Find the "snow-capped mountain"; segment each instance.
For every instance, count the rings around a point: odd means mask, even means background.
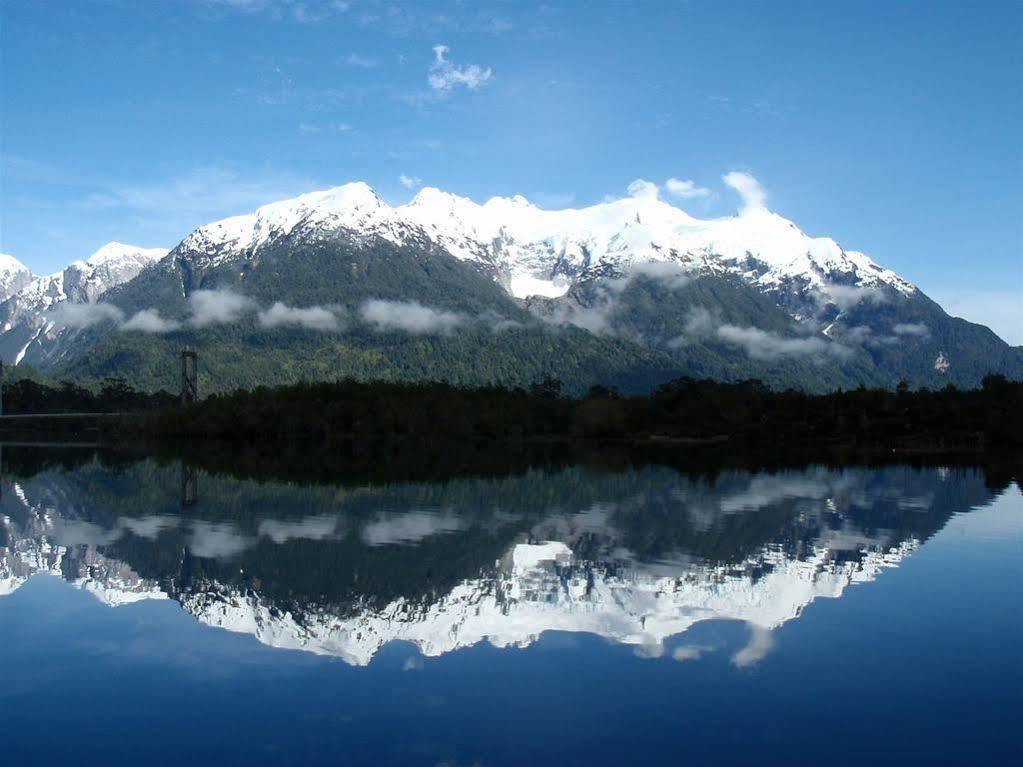
[[[542,210],[522,197],[495,197],[482,204],[433,188],[422,189],[409,204],[391,208],[368,185],[358,182],[266,205],[253,213],[207,224],[189,235],[179,246],[182,251],[207,254],[213,264],[234,257],[248,257],[286,237],[313,239],[344,230],[366,237],[380,237],[397,244],[426,237],[462,261],[473,261],[494,270],[494,276],[515,298],[563,296],[574,282],[591,275],[626,271],[635,264],[665,261],[691,273],[732,273],[764,291],[779,291],[794,280],[805,290],[826,290],[831,285],[892,289],[908,294],[916,290],[912,284],[858,252],[845,250],[830,238],[811,238],[781,216],[757,207],[735,216],[702,221],[653,196],[630,197],[581,209]]]
[[[0,356],[18,365],[31,352],[30,360],[36,362],[45,359],[50,349],[65,330],[64,326],[51,315],[61,304],[80,304],[95,303],[108,289],[129,282],[146,267],[156,263],[169,252],[163,248],[144,248],[111,241],[85,259],[74,261],[59,272],[43,276],[28,275],[28,280],[21,280],[20,285],[0,302]],[[7,273],[0,268],[0,276]]]
[[[88,303],[96,301],[108,289],[131,280],[143,269],[157,262],[169,252],[166,248],[142,248],[117,242],[110,242],[96,251],[86,259],[73,262],[63,270],[63,289],[65,300],[76,303]]]
[[[361,352],[349,374],[365,377],[393,376],[395,371],[470,384],[497,382],[522,386],[554,374],[576,392],[598,382],[638,392],[682,375],[727,379],[758,378],[771,385],[829,389],[861,384],[976,385],[988,371],[1023,376],[1023,351],[1010,347],[985,328],[951,317],[903,277],[827,237],[812,237],[783,217],[760,206],[748,206],[735,216],[701,220],[647,192],[579,209],[543,210],[522,197],[493,198],[482,204],[432,188],[423,189],[407,204],[390,207],[366,184],[357,182],[265,205],[253,212],[200,226],[159,261],[159,269],[139,271],[163,253],[110,245],[83,264],[32,282],[0,306],[0,354],[7,360],[59,367],[62,375],[87,378],[123,365],[125,344],[134,346],[136,363],[124,376],[172,386],[168,362],[182,342],[204,346],[203,338],[172,338],[203,323],[189,323],[190,297],[198,289],[233,291],[264,310],[276,303],[358,316],[363,302],[377,299],[449,313],[464,329],[474,324],[519,329],[519,333],[478,334],[455,349],[431,349],[409,342],[387,353],[403,356],[397,366],[381,353],[379,337],[367,323],[334,323]],[[111,302],[124,317],[142,312],[172,321],[122,328],[116,321],[101,324],[80,335],[56,338],[41,316],[61,301]],[[241,376],[224,372],[213,388],[233,388],[256,375],[278,382],[283,366],[298,377],[321,376],[328,361],[313,362],[306,343],[299,362],[310,370],[270,361],[269,351],[286,355],[295,338],[275,333],[276,344],[245,351],[252,363]],[[250,336],[221,337],[212,353],[235,357]],[[553,333],[550,326],[572,325],[586,332]],[[461,364],[466,358],[493,360],[493,364]],[[140,328],[156,328],[145,341]],[[440,344],[455,346],[449,332]]]
[[[823,289],[833,283],[869,288],[888,287],[907,293],[915,289],[908,281],[870,261],[863,253],[843,250],[833,239],[808,237],[791,222],[762,208],[752,208],[734,217],[700,220],[654,196],[634,196],[581,209],[544,211],[520,196],[512,198],[495,197],[483,204],[427,187],[397,212],[418,224],[456,256],[496,264],[505,286],[517,297],[563,295],[574,281],[591,273],[622,272],[634,265],[651,262],[675,263],[689,273],[733,273],[766,291],[779,290],[787,281],[796,280],[806,289]]]
[[[24,264],[11,255],[0,253],[0,301],[5,300],[23,288],[31,282],[34,276]]]

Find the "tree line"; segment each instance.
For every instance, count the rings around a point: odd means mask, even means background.
[[[614,388],[594,387],[583,397],[564,397],[560,382],[549,378],[526,388],[461,387],[442,382],[412,383],[342,381],[299,384],[213,395],[189,406],[161,408],[140,422],[142,430],[155,436],[249,440],[348,438],[491,439],[501,440],[579,438],[583,439],[731,443],[758,450],[815,445],[852,445],[865,448],[940,449],[981,449],[994,446],[1023,445],[1023,383],[989,374],[979,389],[912,390],[901,384],[896,391],[862,388],[815,395],[796,390],[775,391],[755,380],[732,383],[682,378],[659,387],[648,395],[623,397]]]

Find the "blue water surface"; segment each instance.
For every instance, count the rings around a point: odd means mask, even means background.
[[[5,764],[413,764],[417,765],[992,764],[1014,763],[1023,740],[1023,499],[1015,483],[991,488],[981,472],[961,469],[807,469],[692,479],[656,466],[609,474],[564,469],[493,480],[470,478],[434,485],[308,487],[199,476],[199,504],[178,506],[178,467],[154,464],[109,468],[93,463],[3,480],[5,593],[0,599],[0,729]],[[385,637],[400,623],[442,638],[443,648],[401,638],[380,644],[367,662],[324,652],[324,642],[280,627],[320,625],[334,616],[372,620]],[[447,623],[432,614],[460,591],[500,595],[497,643],[462,638],[474,609]],[[699,615],[682,633],[660,636],[657,588],[684,590],[693,582],[727,606],[681,601],[671,615]],[[266,607],[260,631],[213,626],[207,606],[233,603]],[[820,586],[837,572],[840,585],[826,594],[792,596],[810,580]],[[781,605],[793,605],[773,626],[755,622]],[[656,583],[649,601],[632,602],[638,584]],[[415,607],[399,617],[386,612],[406,600]],[[889,561],[865,576],[874,556]],[[170,502],[158,509],[162,486]]]

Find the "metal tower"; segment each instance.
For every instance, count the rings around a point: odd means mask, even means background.
[[[194,402],[198,399],[197,377],[198,373],[198,358],[196,350],[186,347],[181,351],[181,404],[184,405]]]

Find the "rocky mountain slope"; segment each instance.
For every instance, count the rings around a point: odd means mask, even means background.
[[[155,263],[167,254],[167,248],[142,248],[111,241],[87,258],[73,262],[60,272],[44,276],[33,276],[26,267],[10,273],[0,261],[0,357],[7,363],[18,364],[27,357],[34,362],[45,362],[55,350],[70,344],[76,334],[61,321],[59,311],[63,306],[93,304],[111,288],[133,279],[142,269]],[[14,273],[14,279],[5,276]]]

